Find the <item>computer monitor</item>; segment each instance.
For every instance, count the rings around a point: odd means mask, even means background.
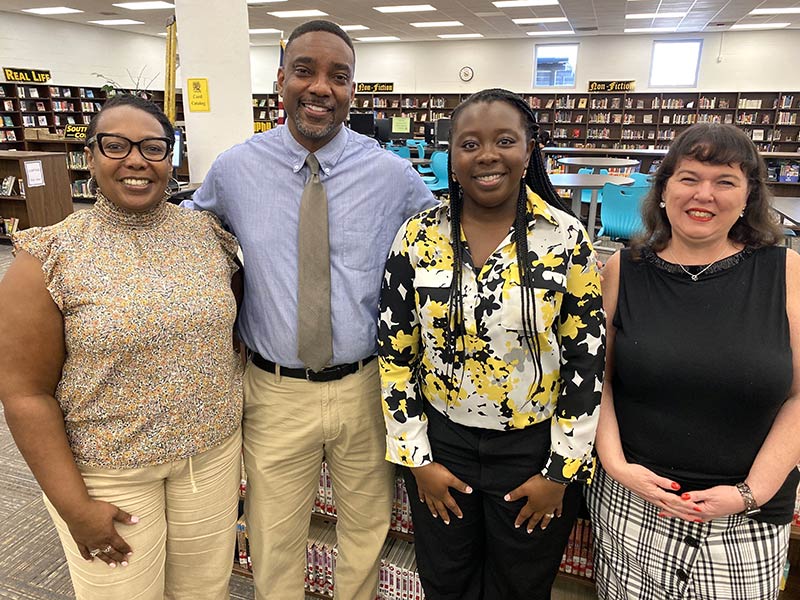
[[[391,119],[385,118],[379,118],[375,120],[375,136],[377,140],[385,144],[390,142],[392,138],[391,137],[392,126]]]
[[[436,120],[435,131],[435,143],[438,145],[448,145],[449,143],[450,125],[451,119],[447,118],[444,118]]]
[[[182,129],[176,127],[174,130],[174,143],[172,151],[172,165],[173,169],[178,169],[181,165],[184,150],[183,145],[183,133]]]
[[[412,139],[414,135],[412,130],[413,124],[413,120],[409,117],[391,117],[391,132],[390,136],[392,140],[401,140]]]
[[[374,113],[371,112],[367,113],[350,113],[349,118],[349,125],[352,130],[358,133],[371,137],[375,137],[375,118]]]

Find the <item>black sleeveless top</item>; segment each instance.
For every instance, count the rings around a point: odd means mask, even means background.
[[[756,250],[746,249],[713,265],[694,281],[678,266],[664,261],[647,248],[636,261],[629,250],[622,250],[618,303],[613,323],[616,328],[613,384],[614,402],[625,457],[681,484],[681,492],[743,482],[781,407],[789,395],[793,377],[789,325],[786,310],[785,247],[770,247]],[[762,509],[756,520],[779,524],[791,522],[799,473],[794,468],[776,495]],[[696,274],[701,268],[686,268]]]

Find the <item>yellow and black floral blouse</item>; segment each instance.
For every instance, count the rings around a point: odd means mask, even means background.
[[[448,303],[453,263],[448,205],[436,206],[409,219],[399,231],[388,257],[381,298],[381,319],[379,333],[383,407],[387,431],[387,461],[409,466],[421,466],[435,460],[428,441],[424,401],[460,425],[495,430],[521,429],[546,420],[551,420],[551,450],[542,475],[555,481],[589,480],[593,469],[593,448],[598,415],[604,363],[605,321],[595,254],[582,224],[575,218],[546,204],[539,196],[528,190],[528,239],[530,264],[535,287],[535,319],[542,369],[541,383],[534,389],[534,362],[525,340],[522,326],[520,281],[512,230],[479,270],[475,270],[467,251],[462,276],[465,362],[453,370],[447,342]]]

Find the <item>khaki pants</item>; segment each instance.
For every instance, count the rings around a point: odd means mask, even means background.
[[[307,539],[311,512],[319,480],[321,462],[324,454],[330,470],[338,516],[337,527],[338,556],[335,577],[335,595],[340,600],[373,600],[376,594],[380,553],[389,525],[394,482],[393,466],[385,461],[385,431],[383,422],[377,361],[373,361],[357,372],[337,381],[323,383],[283,377],[264,371],[250,363],[245,374],[245,398],[243,428],[245,466],[249,478],[245,507],[257,600],[302,600]]]
[[[137,525],[114,524],[117,530],[133,549],[128,566],[111,568],[102,560],[86,561],[79,553],[66,525],[45,496],[45,503],[55,524],[65,552],[77,600],[225,600],[229,598],[228,589],[234,554],[240,473],[241,431],[237,432],[219,446],[193,457],[157,466],[120,470],[79,467],[91,498],[107,501],[141,519]],[[192,490],[193,481],[197,491]]]

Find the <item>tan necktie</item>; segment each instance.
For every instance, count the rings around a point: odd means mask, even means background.
[[[311,173],[304,189],[301,200],[298,235],[298,357],[309,369],[320,371],[332,359],[331,285],[327,197],[319,176],[319,163],[314,154],[310,153],[305,160]]]

